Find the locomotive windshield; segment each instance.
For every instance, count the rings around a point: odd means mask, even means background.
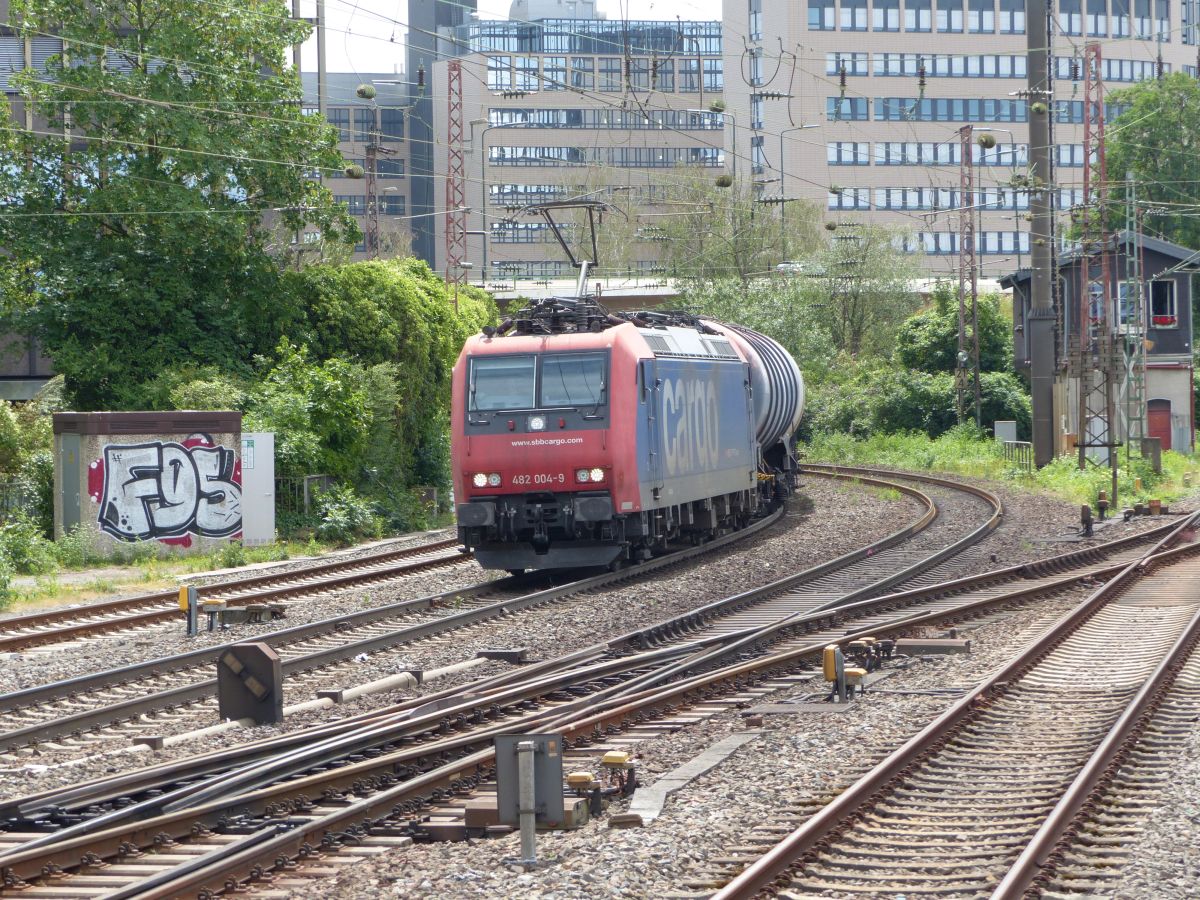
[[[577,408],[593,416],[607,401],[606,377],[607,371],[607,353],[556,353],[473,357],[470,362],[468,412],[495,412],[505,410],[517,410]]]
[[[531,355],[474,357],[470,367],[470,389],[469,410],[474,411],[492,411],[535,408],[535,382],[536,359]]]
[[[548,354],[542,357],[540,406],[545,407],[596,407],[605,401],[605,354],[572,353],[568,354]]]

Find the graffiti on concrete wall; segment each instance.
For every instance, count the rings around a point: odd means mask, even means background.
[[[193,435],[182,442],[153,441],[131,444],[105,444],[102,458],[89,464],[89,496],[99,506],[97,521],[101,530],[119,540],[129,542],[153,540],[190,547],[192,535],[218,538],[235,536],[242,528],[240,463],[234,450],[215,444],[209,435]]]

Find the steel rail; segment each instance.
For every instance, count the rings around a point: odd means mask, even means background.
[[[1102,557],[1105,553],[1149,540],[1157,532],[1169,530],[1171,525],[1123,538],[1104,545],[1070,552],[1035,564],[1026,564],[854,603],[831,612],[809,612],[758,629],[759,638],[768,638],[777,631],[794,633],[810,631],[865,616],[1009,580],[1031,578],[1045,571],[1056,571]],[[470,689],[474,695],[537,673],[583,662],[603,652],[627,652],[631,648],[648,645],[644,638],[647,632],[664,639],[670,634],[680,638],[703,621],[691,612],[552,660],[534,664],[475,683]],[[1045,583],[1040,583],[957,606],[952,612],[942,609],[901,617],[905,627],[962,617],[1004,603],[1069,587],[1081,579],[1104,578],[1117,573],[1124,566],[1115,564],[1098,569],[1086,568]],[[112,791],[131,788],[131,782],[126,777],[100,780],[107,788],[99,794],[89,785],[22,798],[19,813],[28,814],[46,806],[69,807],[107,800]],[[377,721],[382,714],[461,698],[462,688],[449,688],[431,696],[406,701],[385,709],[345,719],[328,728],[342,731],[368,721]],[[243,753],[251,759],[271,751],[273,746],[286,747],[305,738],[286,735],[218,752],[221,762],[211,769],[216,772],[230,768]],[[175,769],[154,768],[145,771],[147,780],[136,789],[147,790],[169,782]],[[726,643],[753,630],[692,641],[696,649]],[[745,603],[753,591],[736,596]],[[0,816],[11,808],[0,802]],[[705,607],[723,609],[723,602]],[[1177,551],[1166,551],[1160,556],[1168,556]],[[879,635],[882,625],[871,630]],[[770,592],[771,584],[761,590]],[[202,757],[191,758],[198,764]]]
[[[870,601],[859,602],[843,611],[848,614],[857,613],[866,614],[917,602],[921,599],[959,591],[1008,577],[1027,577],[1031,575],[1030,566],[1015,566],[1008,569],[903,593]],[[1111,549],[1147,539],[1144,534],[1121,539],[1104,546],[1072,552],[1031,567],[1040,571],[1045,568],[1060,568],[1069,563],[1076,563],[1102,554]],[[783,620],[770,630],[806,630],[836,621],[840,617],[826,614],[811,613]],[[559,666],[581,658],[583,653],[603,649],[613,652],[629,644],[643,642],[644,631],[636,631],[587,651],[551,663]],[[701,621],[693,614],[686,614],[651,628],[650,633],[661,635],[668,631],[678,634]],[[1048,585],[1044,584],[1009,593],[1007,597],[1018,597],[1027,592],[1045,592],[1070,583],[1080,577],[1095,577],[1098,573],[1093,569]],[[90,794],[80,793],[81,788],[66,794],[53,792],[43,801],[57,805],[64,805],[79,797],[95,798]],[[700,647],[729,641],[733,636],[727,635],[702,641],[695,646]],[[248,746],[247,751],[251,755],[268,751],[257,743]],[[38,798],[26,798],[21,811],[26,813],[36,806],[31,802]],[[496,684],[509,680],[518,672],[496,678]],[[764,594],[770,594],[778,583],[759,590]],[[945,619],[945,611],[934,611],[930,616]],[[999,601],[994,599],[980,601],[980,605],[994,604]],[[815,571],[826,571],[830,566],[825,564],[815,567]],[[745,602],[752,591],[734,598]],[[457,695],[457,689],[450,689],[442,695]],[[715,609],[724,605],[718,602],[705,609]],[[782,579],[782,584],[792,583],[792,578]],[[287,736],[273,740],[287,743]],[[860,552],[847,557],[856,558],[863,556]],[[768,636],[764,629],[759,638]],[[356,719],[342,720],[348,724]],[[228,768],[224,765],[217,768]]]
[[[1104,780],[1111,778],[1140,736],[1172,686],[1188,657],[1200,642],[1200,611],[1198,611],[1113,725],[992,894],[993,900],[1016,900],[1048,881],[1062,853],[1062,842],[1085,807],[1098,794]]]
[[[718,680],[728,677],[752,676],[758,665],[747,667],[747,665],[737,666],[730,670],[724,670],[718,673],[701,676],[679,685],[673,686],[664,691],[654,692],[640,691],[638,696],[648,696],[658,700],[678,695],[680,691],[686,692],[701,684],[711,684]],[[810,647],[802,651],[793,651],[780,657],[768,658],[767,665],[774,665],[796,661],[805,651],[810,652],[814,649]],[[627,704],[622,698],[613,696],[609,698],[609,703],[620,703],[625,704],[617,707],[618,711],[626,708]],[[571,734],[578,734],[580,729],[585,728],[590,720],[584,720],[583,724],[577,724],[572,727]],[[672,649],[670,655],[675,655],[689,649],[689,645]],[[597,695],[593,694],[588,697],[586,702],[590,706],[595,707]],[[1075,554],[1067,554],[1066,556],[1085,554],[1092,551],[1075,551]],[[462,768],[462,760],[452,765],[458,770]],[[948,614],[944,611],[930,614],[944,617]],[[511,730],[511,723],[507,723],[500,727],[506,730]],[[287,835],[280,835],[278,840],[292,840]],[[479,739],[467,737],[462,740],[470,741]],[[879,633],[879,627],[872,629],[872,633]],[[177,883],[173,883],[176,890],[182,886]],[[640,666],[642,660],[633,660]],[[624,664],[628,667],[629,661],[625,660]],[[199,810],[191,809],[194,814]],[[952,483],[953,488],[959,486]],[[351,766],[352,770],[359,766]],[[848,635],[847,640],[852,639]]]
[[[851,817],[904,772],[924,758],[960,724],[974,716],[976,710],[1000,694],[1047,655],[1107,603],[1110,597],[1118,593],[1140,575],[1149,560],[1194,525],[1200,513],[1188,517],[1138,559],[1131,562],[997,672],[990,676],[805,822],[716,893],[711,900],[746,900],[770,888],[778,879],[785,878],[792,865],[833,834]],[[1200,551],[1200,547],[1190,545],[1191,552]]]
[[[283,661],[284,675],[303,672],[459,628],[644,575],[684,561],[751,536],[775,523],[782,515],[782,507],[747,527],[702,545],[689,547],[626,569],[600,574],[433,620]],[[0,747],[11,749],[65,735],[71,735],[116,721],[128,720],[159,709],[175,707],[213,695],[216,679],[211,677],[193,683],[0,733]],[[116,684],[126,684],[139,678],[213,663],[236,641],[225,644],[1,695],[0,712],[8,712]],[[254,637],[259,641],[275,647],[332,632],[430,608],[438,602],[481,595],[507,585],[516,585],[530,576],[520,576],[340,616]]]
[[[471,555],[461,549],[409,564],[368,572],[351,571],[443,550],[457,545],[457,540],[444,540],[414,547],[400,548],[357,558],[321,563],[297,569],[257,575],[197,587],[200,598],[219,596],[231,606],[240,606],[328,588],[372,581],[469,559]],[[12,652],[37,646],[68,641],[84,636],[140,627],[179,617],[178,590],[168,590],[80,606],[52,610],[0,619],[0,652]],[[21,634],[13,633],[25,628],[51,625],[57,622],[72,622],[62,627]],[[310,583],[287,583],[349,570],[341,577],[324,578]],[[90,621],[88,617],[130,611],[129,615]],[[260,588],[273,584],[281,584],[277,588],[265,590]],[[146,606],[166,606],[147,610]]]

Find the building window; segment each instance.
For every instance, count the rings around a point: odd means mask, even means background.
[[[1134,0],[1134,28],[1135,36],[1140,39],[1148,39],[1152,36],[1151,23],[1151,4],[1152,0]]]
[[[945,33],[961,33],[963,29],[963,15],[962,0],[936,0],[937,24],[937,31]]]
[[[679,91],[685,93],[696,93],[699,89],[699,59],[678,59]]]
[[[650,60],[646,58],[632,58],[629,62],[629,85],[631,89],[645,91],[650,89]]]
[[[704,90],[715,92],[723,90],[723,60],[719,59],[704,59]]]
[[[872,27],[875,32],[895,32],[900,30],[900,0],[873,0],[872,13]]]
[[[763,69],[763,56],[761,48],[756,48],[749,51],[747,56],[748,68],[748,80],[750,86],[761,86],[764,78]]]
[[[755,174],[762,174],[765,170],[766,166],[766,162],[764,150],[764,137],[760,135],[752,137],[750,143],[752,172]]]
[[[868,59],[868,54],[864,52],[839,52],[826,54],[826,74],[833,76],[839,75],[844,70],[848,76],[865,76],[869,74]]]
[[[354,131],[352,139],[359,142],[370,143],[373,139],[375,128],[375,110],[370,108],[355,108],[354,113]]]
[[[999,31],[1004,34],[1025,34],[1025,0],[999,0]]]
[[[841,19],[840,26],[842,31],[866,31],[868,27],[867,8],[867,0],[842,0],[840,9],[841,13]]]
[[[1107,0],[1086,0],[1086,12],[1085,23],[1088,36],[1108,36]]]
[[[835,0],[808,0],[808,27],[810,31],[834,30],[836,25],[836,5]]]
[[[749,40],[754,41],[762,41],[762,4],[763,0],[748,0],[749,36]]]
[[[392,159],[377,159],[376,164],[377,177],[381,179],[398,179],[405,177],[405,165],[404,160]]]
[[[866,188],[839,188],[828,193],[828,210],[867,210],[871,209],[870,196],[870,190]]]
[[[829,142],[827,146],[827,161],[829,165],[860,165],[864,166],[870,164],[870,144],[866,142]]]
[[[363,215],[365,212],[365,196],[361,195],[334,195],[334,202],[346,204],[350,215]]]
[[[345,107],[329,107],[326,111],[326,117],[329,123],[338,129],[338,138],[341,142],[350,140],[350,109]]]
[[[1026,105],[1024,100],[937,98],[882,98],[875,98],[875,120],[880,121],[992,122],[1024,122],[1027,118]]]
[[[379,134],[382,140],[386,142],[400,142],[404,140],[404,110],[399,108],[392,108],[384,107],[379,110],[380,119]]]
[[[1176,284],[1174,280],[1155,280],[1150,282],[1149,286],[1151,326],[1155,328],[1177,328],[1179,324],[1176,301]]]
[[[995,33],[995,23],[994,0],[968,0],[968,32],[973,33]]]
[[[1059,13],[1058,20],[1060,29],[1063,34],[1077,36],[1082,34],[1082,15],[1081,0],[1059,0]]]
[[[1131,33],[1130,0],[1112,0],[1111,14],[1112,37],[1129,37]],[[1190,4],[1184,7],[1185,15]],[[1187,29],[1185,28],[1184,33],[1187,41]]]
[[[907,0],[904,10],[905,22],[904,29],[908,32],[931,32],[932,22],[931,0]]]
[[[566,57],[545,57],[542,62],[542,89],[548,91],[556,91],[563,90],[567,83]]]
[[[765,104],[763,98],[756,94],[751,94],[751,116],[750,127],[755,130],[764,128],[764,110]]]
[[[403,196],[397,196],[389,194],[384,194],[380,199],[380,214],[390,216],[402,216],[406,215],[406,198]]]
[[[571,65],[571,86],[577,89],[591,91],[594,86],[594,62],[593,58],[573,57]]]
[[[675,90],[675,62],[671,60],[656,60],[654,66],[653,87],[661,92],[672,94]]]
[[[487,84],[489,90],[496,92],[513,90],[513,81],[510,56],[494,56],[488,58]]]
[[[1157,34],[1157,39],[1168,43],[1171,39],[1170,16],[1170,0],[1156,0],[1155,6],[1157,23],[1156,22]]]
[[[869,107],[867,98],[848,98],[828,97],[827,102],[827,120],[832,121],[865,121],[869,119]]]
[[[607,92],[617,92],[623,90],[622,77],[623,60],[619,57],[600,57],[599,62],[599,90]]]

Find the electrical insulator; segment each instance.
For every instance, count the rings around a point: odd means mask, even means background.
[[[1077,83],[1080,79],[1080,65],[1077,59],[1071,61],[1071,80]]]
[[[926,70],[923,64],[918,69],[918,83],[919,89],[923,92],[925,89],[927,84],[926,77]]]
[[[842,63],[839,69],[839,84],[842,92],[844,95],[847,85],[847,70],[845,64]]]
[[[423,89],[425,86],[425,71],[423,65],[418,67],[417,78],[417,85],[419,89]]]

